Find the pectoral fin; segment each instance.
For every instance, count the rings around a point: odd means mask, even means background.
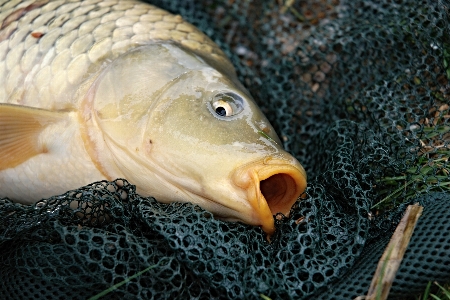
[[[48,125],[59,121],[65,117],[62,113],[18,105],[4,104],[0,104],[0,170],[12,168],[37,155],[46,152],[45,146],[39,144],[39,135]]]

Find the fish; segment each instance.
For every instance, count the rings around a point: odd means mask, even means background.
[[[306,189],[307,177],[304,169],[297,159],[284,150],[277,134],[248,91],[238,80],[234,66],[216,43],[181,17],[149,4],[133,0],[59,0],[1,1],[0,15],[0,195],[18,203],[29,204],[101,180],[127,179],[141,196],[152,196],[160,202],[191,202],[209,211],[219,219],[259,226],[269,236],[275,232],[274,215],[280,213],[286,215]]]

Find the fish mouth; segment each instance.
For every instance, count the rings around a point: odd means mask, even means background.
[[[254,225],[259,225],[269,238],[275,231],[273,214],[281,213],[287,216],[291,208],[306,188],[306,174],[302,166],[293,158],[289,160],[282,158],[265,157],[265,158],[245,165],[236,170],[233,174],[232,179],[234,184],[246,191],[248,200],[252,209],[249,213],[244,213],[245,222]]]

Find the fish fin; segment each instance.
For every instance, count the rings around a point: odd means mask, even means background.
[[[44,130],[47,125],[57,122],[63,118],[62,113],[35,108],[17,105],[7,104],[0,104],[0,170],[12,168],[37,155],[47,151],[44,146],[39,144],[39,135]]]

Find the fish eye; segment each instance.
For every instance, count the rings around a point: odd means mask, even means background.
[[[228,116],[230,116],[234,114],[234,110],[231,104],[226,101],[220,100],[213,102],[213,107],[215,111],[216,114],[223,117]]]
[[[220,93],[215,96],[211,102],[211,107],[213,111],[217,116],[222,117],[230,117],[235,115],[239,113],[243,110],[243,99],[239,95],[232,93]]]

